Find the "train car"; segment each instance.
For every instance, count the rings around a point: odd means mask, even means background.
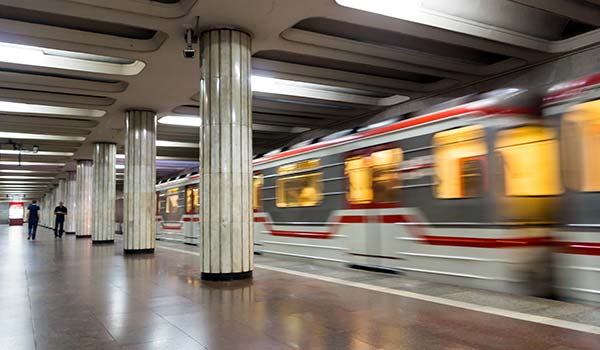
[[[600,302],[600,157],[598,153],[600,149],[600,73],[557,85],[551,88],[544,101],[544,115],[556,125],[560,125],[563,176],[565,180],[565,190],[560,218],[562,224],[557,233],[557,245],[554,262],[557,294],[565,297]]]
[[[504,89],[484,94],[471,95],[410,118],[347,131],[317,140],[310,140],[290,149],[273,151],[254,160],[255,249],[261,252],[333,261],[372,268],[385,268],[423,279],[508,292],[543,295],[549,292],[551,276],[551,237],[563,188],[560,178],[558,132],[555,126],[546,124],[539,111],[541,99],[538,93],[521,89]]]
[[[174,241],[197,246],[199,238],[199,224],[193,224],[199,222],[198,209],[198,189],[199,177],[196,172],[159,182],[156,186],[156,240]]]

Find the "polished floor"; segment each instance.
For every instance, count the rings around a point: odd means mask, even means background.
[[[198,258],[191,247],[182,248],[160,242],[156,255],[123,257],[119,240],[115,245],[92,246],[90,241],[69,236],[56,240],[48,229],[41,229],[36,242],[27,241],[23,228],[0,226],[0,349],[323,349],[453,349],[548,349],[555,350],[578,349],[600,349],[600,337],[594,324],[600,321],[600,311],[594,306],[491,294],[486,292],[423,283],[392,276],[303,263],[292,259],[258,257],[254,280],[228,283],[204,282],[199,280]],[[480,311],[435,303],[386,292],[392,290],[412,289],[411,293],[450,300],[465,300],[474,305],[482,305]],[[515,310],[536,316],[558,321],[553,325],[511,318],[509,313]],[[488,312],[506,307],[508,317]],[[381,291],[359,287],[384,283]],[[564,322],[581,326],[582,331],[569,328]],[[330,276],[328,281],[310,276]]]

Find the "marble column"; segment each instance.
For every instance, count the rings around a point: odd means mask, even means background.
[[[201,49],[200,117],[202,121],[200,128],[200,172],[201,176],[200,213],[201,278],[207,280],[228,280],[248,278],[252,276],[253,265],[252,198],[251,192],[252,170],[251,166],[252,154],[252,123],[251,102],[252,96],[250,84],[251,66],[251,37],[243,32],[230,29],[215,29],[201,33]]]
[[[90,160],[77,160],[77,176],[76,180],[77,186],[77,201],[76,234],[76,238],[86,238],[91,237],[92,231],[92,199],[93,177],[93,162]]]
[[[64,179],[59,179],[56,191],[57,195],[55,199],[56,201],[56,207],[60,201],[64,203],[66,200],[66,180]]]
[[[105,243],[113,243],[115,230],[114,226],[115,210],[116,184],[116,144],[112,143],[94,143],[93,164],[94,181],[93,190],[93,220],[92,241],[94,244]]]
[[[155,220],[156,202],[155,193],[156,171],[156,113],[151,111],[131,110],[126,112],[125,153],[124,186],[123,194],[124,200],[123,207],[124,215],[123,246],[125,254],[140,253],[153,253],[155,246]]]
[[[77,204],[77,190],[76,171],[67,171],[66,188],[66,194],[65,207],[67,207],[68,213],[65,220],[65,234],[75,234],[76,230]]]
[[[56,186],[53,184],[51,187],[46,210],[45,213],[45,225],[49,227],[54,227],[54,209],[56,206],[55,200],[56,196]]]

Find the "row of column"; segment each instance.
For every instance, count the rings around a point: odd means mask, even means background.
[[[252,153],[252,94],[250,85],[251,67],[251,37],[247,34],[233,29],[214,29],[201,34],[200,131],[200,163],[201,185],[200,226],[201,238],[200,245],[202,278],[210,280],[229,280],[251,277],[253,265],[253,216],[251,203],[252,173],[251,165]],[[123,246],[125,253],[152,253],[155,247],[155,225],[156,197],[155,193],[156,155],[156,115],[153,111],[133,110],[126,112],[125,155]],[[68,188],[67,194],[70,213],[77,220],[68,220],[68,231],[75,230],[77,237],[91,237],[94,243],[109,243],[114,241],[116,145],[111,143],[95,143],[93,160],[78,160],[76,176],[70,174],[47,196],[49,202],[57,202],[57,198],[65,198],[64,189]]]

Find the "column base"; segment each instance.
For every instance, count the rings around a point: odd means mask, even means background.
[[[113,244],[114,242],[114,240],[92,240],[92,244]]]
[[[82,238],[90,238],[93,236],[89,235],[77,235],[76,237],[77,239]]]
[[[73,232],[63,232],[67,235],[74,235],[77,233]]]
[[[151,248],[147,249],[124,249],[124,254],[153,254],[155,250],[154,248]]]
[[[236,280],[247,279],[252,278],[252,271],[245,271],[247,272],[227,273],[209,273],[201,272],[201,279],[207,281],[231,281]]]

